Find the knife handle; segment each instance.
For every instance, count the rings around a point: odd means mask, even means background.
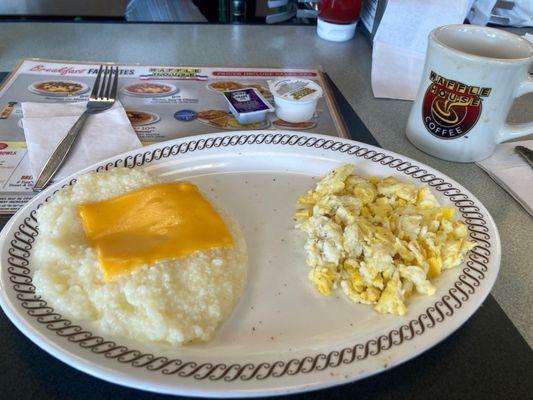
[[[529,166],[533,168],[533,151],[530,149],[526,147],[522,146],[516,146],[514,149],[516,153],[518,153],[529,165]]]
[[[46,188],[61,166],[69,154],[74,144],[88,117],[92,113],[88,110],[85,110],[62,140],[46,162],[33,188],[33,191],[39,192]]]

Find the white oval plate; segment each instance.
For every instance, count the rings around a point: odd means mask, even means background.
[[[273,101],[273,96],[268,87],[262,84],[255,82],[243,82],[245,83],[233,81],[229,79],[225,79],[223,80],[211,82],[206,85],[206,88],[214,93],[223,94],[224,90],[218,90],[212,87],[213,84],[218,82],[225,81],[229,81],[237,83],[242,86],[238,89],[243,89],[251,87],[258,89],[262,96],[269,101]],[[259,86],[262,88],[261,90],[257,87]],[[231,90],[237,90],[236,88]]]
[[[239,83],[235,81],[233,81],[229,79],[221,79],[223,80],[211,82],[206,85],[206,88],[212,92],[219,94],[221,94],[226,90],[217,90],[217,89],[212,87],[212,86],[214,83],[218,83],[222,81],[227,82],[227,81],[234,82],[242,86],[238,89],[240,89],[244,87]],[[234,90],[236,90],[235,88]]]
[[[136,109],[127,109],[124,111],[129,112],[140,112],[145,113],[151,116],[152,118],[151,120],[138,124],[133,124],[130,120],[130,122],[134,128],[135,127],[150,125],[154,124],[160,121],[160,117],[159,115],[152,112],[147,111],[143,111]]]
[[[167,97],[175,94],[179,92],[179,89],[175,86],[171,84],[165,83],[145,81],[137,81],[124,86],[120,89],[122,93],[130,96],[148,98],[152,98]],[[165,86],[170,88],[169,92],[161,93],[139,93],[130,91],[128,88],[134,85],[141,84],[143,83],[153,83],[161,86]]]
[[[496,226],[485,207],[466,189],[445,175],[416,161],[388,151],[345,139],[285,131],[249,131],[188,137],[154,145],[121,155],[86,169],[56,184],[34,198],[10,220],[0,236],[0,296],[3,309],[16,326],[40,347],[71,366],[108,381],[149,391],[196,396],[236,397],[282,394],[312,390],[357,380],[395,366],[425,351],[452,333],[474,313],[489,293],[498,273],[500,258],[500,242]],[[87,322],[67,320],[33,294],[31,255],[33,242],[38,233],[34,216],[36,208],[61,187],[72,183],[78,174],[124,165],[147,170],[170,179],[187,179],[196,183],[239,221],[248,243],[250,259],[247,289],[229,320],[223,325],[211,343],[174,348],[140,343],[117,337],[100,337]],[[293,227],[292,216],[297,197],[333,168],[347,162],[356,164],[359,173],[368,176],[394,176],[419,186],[429,186],[443,204],[457,208],[477,245],[461,267],[444,272],[436,281],[437,293],[433,296],[413,296],[408,303],[409,310],[405,318],[378,314],[369,306],[352,304],[340,294],[324,297],[316,293],[308,280],[303,247],[304,239]]]
[[[60,97],[77,96],[86,93],[90,89],[89,85],[82,82],[76,81],[59,79],[55,80],[51,79],[49,80],[35,82],[28,87],[29,91],[36,94],[41,95],[53,97]],[[37,88],[38,85],[47,82],[57,82],[72,83],[81,85],[83,87],[79,90],[71,93],[61,92],[51,92]]]

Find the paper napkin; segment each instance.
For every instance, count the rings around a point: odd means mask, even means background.
[[[513,150],[518,145],[533,149],[533,140],[525,140],[500,144],[492,156],[476,163],[480,167],[491,176],[491,178],[503,188],[514,198],[533,216],[533,168]]]
[[[373,92],[375,97],[415,100],[424,65],[429,33],[433,29],[443,25],[452,24],[459,24],[463,22],[472,4],[472,0],[457,0],[453,1],[431,0],[388,0],[387,5],[373,41],[372,67],[371,78]]]
[[[69,156],[53,179],[58,180],[99,161],[103,160],[120,153],[136,149],[142,146],[128,119],[125,110],[118,100],[111,109],[89,116]],[[45,163],[73,125],[86,108],[86,102],[64,103],[40,103],[24,102],[22,106],[23,117],[22,122],[29,156],[30,164],[34,179],[38,177]]]

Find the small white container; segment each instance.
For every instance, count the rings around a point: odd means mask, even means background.
[[[275,110],[277,117],[287,122],[296,123],[304,122],[310,120],[314,115],[319,98],[323,96],[323,90],[318,84],[308,79],[289,78],[272,81],[268,81],[269,87],[274,97],[276,107]]]
[[[274,109],[270,103],[263,97],[257,89],[253,88],[245,88],[223,92],[224,96],[228,102],[228,106],[230,111],[241,124],[250,124],[264,121],[268,112],[274,111]]]

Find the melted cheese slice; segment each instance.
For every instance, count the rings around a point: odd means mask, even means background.
[[[220,247],[230,247],[234,245],[233,238],[221,217],[207,199],[204,198],[196,186],[187,182],[172,182],[145,187],[108,200],[80,205],[79,210],[85,232],[90,244],[96,251],[106,281],[133,270],[143,265],[150,264],[160,260],[174,259],[185,256],[197,251]]]

